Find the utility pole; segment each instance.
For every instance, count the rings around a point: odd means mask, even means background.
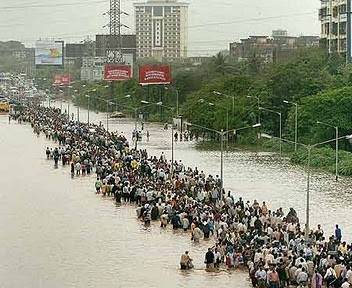
[[[351,22],[351,0],[346,0],[347,4],[346,10],[347,16],[347,34],[346,51],[346,64],[350,63],[351,57],[351,48],[352,50],[351,43]]]

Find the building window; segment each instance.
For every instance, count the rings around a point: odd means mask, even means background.
[[[161,6],[154,6],[153,9],[153,15],[156,16],[163,16],[163,7]]]
[[[164,12],[167,13],[171,13],[171,7],[164,7]]]

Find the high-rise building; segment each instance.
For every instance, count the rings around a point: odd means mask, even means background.
[[[151,57],[161,61],[164,59],[170,59],[187,58],[188,10],[189,3],[184,2],[180,2],[177,0],[148,0],[145,2],[134,3],[135,11],[136,44],[137,58],[146,58]]]
[[[351,0],[321,0],[321,7],[319,11],[319,19],[321,23],[321,46],[327,49],[331,53],[337,52],[338,53],[346,53],[347,49],[347,2]]]

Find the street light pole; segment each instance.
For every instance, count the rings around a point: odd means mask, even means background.
[[[221,182],[220,186],[221,192],[221,198],[223,201],[223,193],[222,193],[224,185],[224,181],[223,176],[224,178],[223,172],[223,168],[224,164],[223,157],[224,147],[223,143],[224,135],[228,134],[230,132],[235,131],[233,132],[250,128],[256,128],[261,126],[261,124],[259,123],[249,126],[243,127],[237,129],[233,129],[225,131],[222,128],[220,131],[202,126],[190,123],[187,124],[190,126],[192,126],[207,130],[213,132],[217,133],[221,138],[220,141],[220,177]]]
[[[171,179],[172,179],[173,172],[174,156],[174,124],[172,119],[171,128],[172,126],[171,135],[171,167],[170,165]]]
[[[178,117],[179,113],[179,93],[178,89],[175,88],[176,92],[176,119]]]
[[[88,109],[87,113],[87,117],[88,127],[90,123],[90,117],[89,119],[90,113],[90,95],[88,98],[88,102],[87,105],[88,103],[87,107],[88,105],[87,109],[88,107],[87,111]]]
[[[170,86],[175,90],[176,94],[176,118],[178,117],[179,113],[179,93],[178,89],[171,85],[168,86]],[[166,86],[164,86],[165,91],[166,90],[170,90],[170,88]]]
[[[108,127],[109,123],[109,116],[108,118],[109,115],[108,110],[109,102],[110,101],[106,100],[106,130],[109,131],[109,125]]]
[[[86,96],[87,98],[87,121],[89,127],[90,121],[90,95],[87,94]]]
[[[297,151],[298,134],[298,105],[296,102],[295,107],[295,151]]]
[[[280,157],[282,157],[282,114],[281,112],[277,112],[279,113],[280,123],[279,127],[280,141]]]
[[[299,145],[307,149],[308,154],[307,157],[307,170],[306,201],[306,215],[305,232],[305,236],[307,242],[309,240],[310,220],[310,191],[311,163],[311,150],[316,147],[325,144],[327,144],[334,141],[336,142],[340,139],[347,139],[351,141],[352,137],[352,135],[346,135],[344,136],[338,137],[333,139],[310,145],[303,144],[301,143],[296,143]],[[271,139],[272,138],[279,138],[265,134],[262,134],[262,137]],[[295,143],[292,141],[284,139],[284,141],[290,143]]]
[[[137,151],[138,133],[137,132],[137,114],[138,108],[135,108],[134,110],[135,114],[135,118],[134,116],[135,120],[134,122],[135,126],[134,128],[135,136],[135,150]]]
[[[235,96],[231,96],[221,92],[217,91],[213,91],[213,93],[217,95],[221,95],[229,98],[232,98],[232,110],[234,116],[235,113]]]
[[[224,151],[223,146],[223,144],[224,132],[222,128],[220,132],[221,142],[221,154],[220,159],[221,157],[220,162],[220,179],[221,177],[220,188],[221,197],[222,199],[223,189],[223,149]]]
[[[172,118],[171,128],[172,126],[171,133],[171,165],[170,167],[171,179],[173,174],[174,156],[174,125],[173,120]],[[152,103],[151,103],[147,101],[143,101],[142,99],[141,103],[143,104],[147,104],[147,105],[143,107],[146,107],[151,105],[155,105],[164,107],[169,109],[174,110],[175,108],[175,107],[165,105],[164,106],[162,102]],[[137,111],[138,107],[136,110]],[[178,116],[177,114],[176,116]],[[176,108],[177,109],[177,106]]]
[[[260,100],[259,96],[252,96],[248,95],[245,97],[249,98],[253,98],[257,100],[258,116],[258,123],[261,123],[261,119],[260,106]]]
[[[309,238],[309,233],[310,227],[309,222],[310,224],[310,166],[311,152],[311,148],[312,150],[313,146],[309,145],[307,146],[306,147],[308,152],[307,167],[307,177],[306,204],[306,218],[305,237],[307,242]]]
[[[259,107],[259,110],[264,110],[279,115],[280,122],[279,125],[279,143],[280,159],[282,156],[282,113],[277,111],[273,110],[267,108]]]
[[[297,150],[298,134],[298,104],[294,102],[289,102],[291,101],[284,100],[283,102],[286,104],[291,104],[295,106],[295,153]]]
[[[335,180],[338,181],[338,160],[339,142],[339,131],[338,126],[334,126],[324,122],[318,121],[317,120],[317,124],[321,124],[325,126],[334,128],[335,130]]]
[[[336,148],[335,164],[335,180],[338,181],[338,156],[339,142],[338,138],[339,140],[339,135],[338,126],[335,126],[336,137],[335,150]]]

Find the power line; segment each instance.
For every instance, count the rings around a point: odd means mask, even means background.
[[[24,5],[10,6],[0,6],[0,11],[3,10],[14,10],[19,9],[38,8],[48,8],[53,7],[72,6],[86,5],[95,4],[99,4],[106,3],[106,1],[98,0],[99,1],[95,1],[87,2],[88,1],[82,2],[73,2],[69,3],[53,4],[37,4],[38,2],[31,4]]]
[[[20,22],[22,23],[17,22],[13,24],[0,24],[0,30],[1,28],[14,27],[23,26],[27,24],[23,22]],[[84,20],[90,19],[93,17],[89,16],[81,15],[75,19],[80,21]],[[62,19],[58,21],[55,21],[55,25],[60,24],[66,24],[68,20]]]
[[[273,16],[258,18],[244,19],[235,21],[223,22],[215,22],[206,24],[202,24],[190,26],[188,26],[189,29],[207,27],[212,26],[225,25],[236,24],[240,24],[248,22],[253,22],[265,20],[276,19],[291,17],[307,15],[312,15],[317,13],[315,12],[305,12],[307,13],[302,13],[290,14]]]

